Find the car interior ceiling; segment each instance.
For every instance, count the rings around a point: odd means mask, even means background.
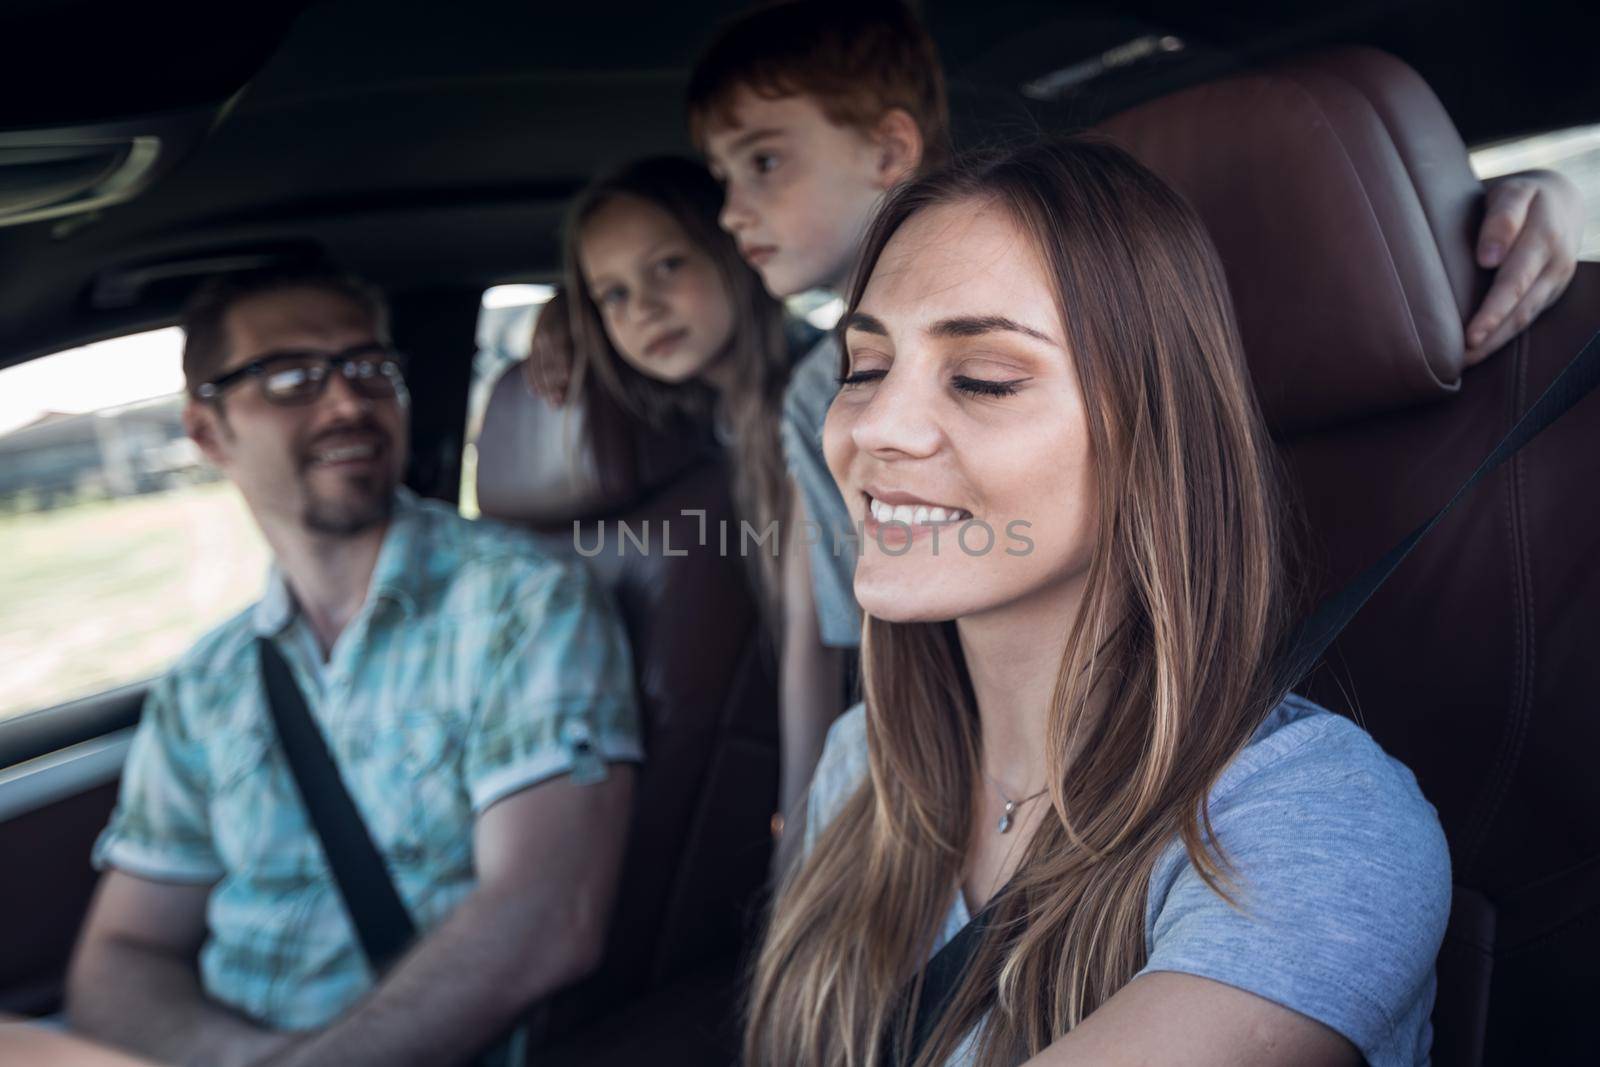
[[[0,228],[0,366],[171,318],[197,273],[216,257],[326,252],[396,292],[439,284],[477,284],[550,276],[558,265],[556,238],[564,202],[590,175],[625,156],[688,149],[679,101],[688,66],[712,24],[742,5],[726,2],[596,9],[508,3],[390,4],[366,0],[263,3],[221,18],[211,6],[187,2],[137,8],[97,0],[29,0],[0,12],[0,38],[10,46],[0,70],[0,192],[28,183],[24,130],[93,139],[157,129],[168,147],[144,193],[100,212]],[[958,143],[1038,128],[1072,128],[1189,83],[1297,50],[1347,41],[1381,46],[1408,61],[1436,90],[1471,145],[1600,114],[1600,86],[1586,76],[1585,35],[1556,4],[1377,2],[1310,7],[1256,2],[1198,8],[1178,3],[1059,4],[1010,0],[980,5],[934,0],[922,5],[950,73]],[[1115,69],[1051,100],[1026,99],[1019,88],[1120,44],[1150,36],[1176,36],[1186,47]]]
[[[119,142],[154,130],[171,149],[136,197],[97,212],[0,227],[0,368],[85,341],[170,322],[193,283],[221,263],[331,255],[390,290],[417,404],[411,484],[452,500],[458,490],[475,319],[487,285],[555,277],[564,203],[596,171],[636,154],[689,150],[679,103],[687,70],[713,23],[742,2],[549,11],[531,3],[381,4],[368,0],[264,3],[226,15],[187,1],[155,12],[98,0],[22,0],[0,13],[0,36],[18,56],[0,67],[0,214],[40,176],[26,137],[53,130],[58,144]],[[1518,1061],[1519,1034],[1575,1035],[1582,991],[1556,983],[1593,939],[1553,937],[1594,917],[1593,828],[1529,827],[1530,788],[1592,799],[1593,788],[1566,766],[1581,728],[1563,711],[1525,743],[1523,705],[1584,691],[1575,659],[1540,680],[1559,689],[1502,700],[1523,678],[1507,627],[1525,627],[1559,650],[1581,626],[1571,615],[1548,620],[1523,602],[1521,568],[1567,559],[1580,544],[1550,500],[1579,489],[1596,434],[1586,427],[1548,441],[1531,488],[1504,489],[1531,517],[1513,531],[1500,497],[1482,493],[1455,531],[1429,541],[1413,574],[1375,601],[1347,642],[1347,673],[1321,685],[1360,681],[1367,726],[1418,771],[1452,836],[1461,884],[1440,973],[1437,1062]],[[1469,145],[1600,119],[1600,85],[1584,52],[1597,38],[1555,4],[1375,2],[1340,5],[991,2],[921,5],[950,71],[958,144],[1036,128],[1065,129],[1111,120],[1147,163],[1191,197],[1210,161],[1160,143],[1165,124],[1187,120],[1178,89],[1331,45],[1360,42],[1400,56],[1438,95],[1448,115],[1422,111],[1423,130],[1455,126]],[[662,760],[644,794],[656,834],[628,858],[623,916],[647,932],[632,954],[613,954],[590,999],[701,964],[708,948],[741,937],[740,887],[760,884],[775,738],[758,696],[772,686],[743,623],[752,611],[738,568],[638,560],[611,577],[648,682],[642,695]],[[1311,515],[1341,533],[1319,564],[1335,582],[1386,547],[1429,499],[1460,481],[1441,439],[1477,461],[1509,413],[1554,373],[1593,314],[1573,315],[1571,298],[1506,362],[1481,368],[1467,406],[1363,395],[1338,411],[1286,416],[1265,398]],[[1292,322],[1263,346],[1260,319],[1320,298],[1358,316],[1365,291],[1359,270],[1336,271],[1320,297],[1305,292],[1316,258],[1359,260],[1339,233],[1318,244],[1299,235],[1284,255],[1299,267],[1241,302],[1251,361],[1313,359]],[[1342,192],[1307,166],[1243,182],[1198,207],[1210,227],[1266,202],[1293,206]],[[490,412],[479,473],[485,514],[515,517],[518,469],[506,414]],[[1050,78],[1132,40],[1184,42],[1050,97]],[[675,515],[682,505],[725,494],[719,470],[694,468],[660,498],[629,502],[629,515]],[[1460,544],[1474,549],[1471,565],[1509,606],[1489,627],[1453,582]],[[1329,373],[1320,404],[1392,354],[1328,332],[1312,340],[1356,353]],[[59,746],[71,727],[39,716],[0,737],[0,768],[16,742],[37,754]],[[590,1043],[547,1062],[672,1061],[661,1046],[606,1058]],[[1416,676],[1445,679],[1439,715],[1411,720]],[[1503,1023],[1484,1036],[1490,980],[1522,984],[1523,997],[1499,997]],[[70,29],[89,18],[103,28],[73,61],[36,43],[87,41]],[[1440,257],[1473,277],[1469,250],[1436,231]],[[94,831],[109,796],[79,798],[81,835]],[[1446,309],[1463,296],[1444,283],[1409,298]],[[61,945],[43,940],[18,951],[53,967]],[[1573,287],[1578,299],[1600,304],[1593,264]],[[54,895],[66,924],[88,883]],[[662,604],[690,604],[702,622],[660,618]],[[1446,635],[1422,649],[1389,637],[1427,631]],[[1357,191],[1411,186],[1387,170]],[[1538,893],[1508,881],[1527,869],[1541,872]],[[1428,458],[1409,472],[1390,469],[1389,455]],[[62,182],[88,161],[52,158]],[[726,904],[715,927],[704,925],[705,900]],[[1548,782],[1512,781],[1522,759]],[[116,714],[131,723],[136,695],[122,693]],[[491,404],[532,404],[520,388]],[[1240,254],[1219,239],[1231,273]]]

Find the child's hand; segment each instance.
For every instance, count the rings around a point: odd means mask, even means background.
[[[522,365],[526,385],[534,394],[543,398],[553,406],[559,407],[565,404],[572,374],[574,357],[564,290],[559,290],[540,311],[535,324],[529,355]]]
[[[1466,329],[1466,366],[1474,366],[1529,326],[1534,319],[1560,296],[1572,279],[1584,229],[1584,206],[1581,193],[1573,183],[1554,171],[1529,171],[1486,182],[1486,214],[1477,242],[1478,265],[1496,271],[1492,287]]]

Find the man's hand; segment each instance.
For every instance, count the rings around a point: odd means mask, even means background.
[[[575,357],[569,324],[567,298],[564,290],[559,289],[540,311],[536,320],[528,358],[523,363],[524,380],[531,391],[557,407],[565,405],[573,371]]]
[[[1466,366],[1473,367],[1528,327],[1536,317],[1560,296],[1572,279],[1584,231],[1584,208],[1581,193],[1571,181],[1552,171],[1531,171],[1486,181],[1486,213],[1477,244],[1477,261],[1482,268],[1496,270],[1493,285],[1466,329]]]

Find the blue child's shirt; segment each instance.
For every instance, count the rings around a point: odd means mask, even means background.
[[[809,549],[811,579],[822,644],[832,648],[856,648],[860,644],[861,614],[852,589],[860,538],[823,455],[822,434],[826,414],[837,391],[840,356],[836,336],[829,332],[795,365],[784,396],[780,434],[789,474],[799,488],[809,521],[819,526]]]

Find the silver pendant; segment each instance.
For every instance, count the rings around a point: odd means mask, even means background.
[[[1008,832],[1012,825],[1013,820],[1012,816],[1016,806],[1015,803],[1007,801],[1005,805],[1004,811],[998,822],[998,832],[1002,834]]]

